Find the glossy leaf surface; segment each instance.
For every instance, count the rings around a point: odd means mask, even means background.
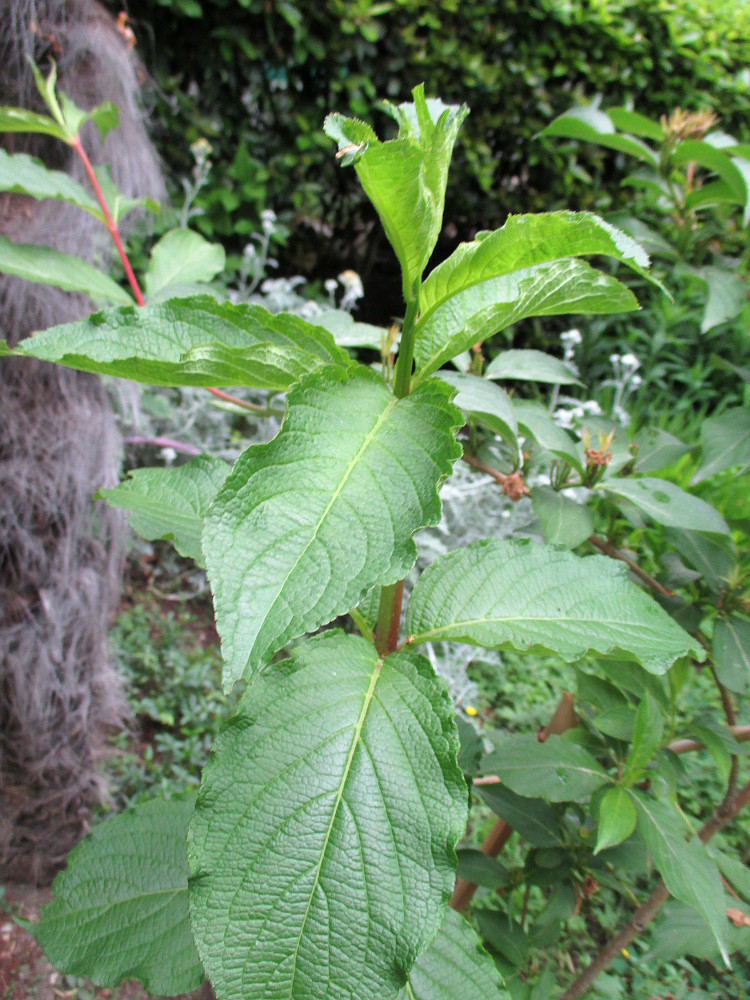
[[[620,786],[616,786],[608,790],[602,798],[599,807],[599,816],[597,840],[594,855],[603,850],[615,846],[629,837],[635,829],[637,816],[633,803],[626,790]]]

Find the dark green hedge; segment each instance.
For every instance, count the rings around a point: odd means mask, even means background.
[[[332,109],[372,119],[377,98],[407,99],[413,85],[425,81],[428,93],[467,103],[472,107],[457,153],[445,211],[458,239],[502,223],[508,213],[561,206],[586,207],[602,183],[617,190],[616,162],[581,154],[596,182],[586,186],[561,145],[534,138],[544,125],[581,97],[602,93],[605,106],[633,99],[640,111],[655,117],[676,107],[715,107],[728,130],[748,128],[750,14],[728,0],[357,0],[129,0],[142,53],[160,86],[156,115],[163,157],[174,174],[190,171],[189,142],[205,135],[215,147],[212,181],[199,202],[207,213],[199,223],[210,236],[239,240],[257,226],[259,212],[265,205],[293,215],[296,226],[294,267],[332,272],[337,262],[360,267],[367,279],[388,255],[379,238],[369,237],[369,218],[356,189],[353,172],[340,169],[320,128],[325,114]],[[375,126],[387,131],[389,120],[376,112]]]

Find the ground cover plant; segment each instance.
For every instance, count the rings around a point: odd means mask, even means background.
[[[744,728],[734,706],[749,685],[746,556],[738,546],[747,531],[746,498],[728,477],[750,463],[743,409],[706,421],[689,491],[658,472],[692,449],[666,435],[645,435],[634,452],[611,424],[588,415],[569,433],[542,406],[512,397],[498,383],[576,384],[576,374],[561,360],[535,351],[503,351],[484,371],[475,346],[525,316],[616,313],[638,308],[631,290],[583,258],[601,256],[647,277],[649,257],[632,238],[593,215],[564,212],[510,218],[503,228],[477,237],[424,277],[440,230],[451,151],[467,109],[427,98],[418,86],[410,103],[388,107],[400,131],[385,144],[365,122],[333,114],[324,123],[344,168],[353,166],[400,263],[405,314],[399,336],[374,366],[355,360],[346,348],[373,334],[336,310],[314,321],[185,292],[221,267],[215,250],[192,234],[165,236],[147,266],[145,299],[122,251],[134,301],[37,335],[11,353],[157,385],[202,386],[224,398],[237,385],[286,395],[285,417],[273,441],[248,447],[233,466],[209,454],[174,467],[138,470],[103,498],[130,512],[134,528],[148,538],[166,538],[207,569],[221,642],[225,691],[246,684],[234,715],[222,727],[197,793],[145,802],[102,824],[74,851],[34,934],[61,969],[109,985],[136,976],[155,993],[172,994],[197,986],[206,974],[219,998],[338,997],[462,1000],[549,995],[558,975],[550,968],[532,986],[526,959],[558,936],[563,923],[598,882],[629,888],[636,914],[561,994],[579,997],[671,896],[703,946],[727,963],[746,938],[747,876],[728,853],[705,847],[750,800],[750,785],[741,783]],[[494,736],[491,748],[461,719],[429,655],[443,641],[524,654],[528,664],[547,653],[577,665],[577,698],[565,694],[542,732]],[[416,532],[441,520],[440,490],[460,459],[494,479],[511,500],[529,495],[545,542],[488,537],[449,551],[415,574]],[[719,803],[701,803],[701,829],[680,806],[679,754],[700,744],[712,753],[723,781]],[[81,112],[56,97],[52,78],[38,81],[52,118],[4,108],[0,126],[51,131],[78,149]],[[460,915],[480,881],[505,891],[506,869],[491,856],[513,829],[530,845],[516,889],[475,910],[476,929]],[[679,539],[668,563],[677,593],[619,548],[626,535],[664,530]],[[720,711],[682,732],[679,697],[700,662],[715,681]],[[456,857],[470,807],[468,779],[498,816],[492,848]],[[47,171],[26,176],[26,192],[85,201],[85,193]],[[33,272],[34,247],[7,255],[31,279],[55,279],[55,268]],[[697,493],[718,476],[723,514]],[[97,183],[98,208],[115,233],[107,195]],[[643,902],[631,889],[635,871],[652,891]],[[114,123],[109,109],[91,113],[104,128]],[[570,550],[585,544],[603,554],[579,556]],[[104,283],[105,297],[130,294]],[[537,926],[528,928],[531,894]]]

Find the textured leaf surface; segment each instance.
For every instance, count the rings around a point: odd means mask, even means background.
[[[86,975],[99,986],[112,987],[125,978],[136,978],[157,995],[172,995],[196,988],[204,977],[191,935],[188,916],[188,870],[186,856],[187,826],[195,804],[193,796],[168,800],[151,800],[101,823],[69,856],[67,869],[58,875],[53,885],[54,899],[42,912],[40,921],[32,931],[54,966],[69,975]]]
[[[548,486],[534,486],[531,491],[531,499],[534,511],[540,522],[545,541],[550,544],[562,544],[573,549],[593,534],[594,525],[592,513],[585,504],[581,504]]]
[[[165,539],[173,541],[178,552],[202,565],[201,534],[206,511],[230,472],[231,466],[222,460],[203,455],[183,465],[169,468],[147,468],[131,471],[128,478],[111,490],[101,489],[96,497],[106,500],[110,505],[131,512],[130,527],[147,540]]]
[[[602,850],[615,846],[629,837],[635,829],[637,817],[636,811],[632,801],[626,790],[619,785],[609,789],[602,798],[599,807],[599,816],[597,842],[594,854],[598,854]]]
[[[718,676],[721,682],[730,690],[739,694],[750,691],[750,621],[735,614],[717,622],[714,629],[712,649]]]
[[[52,285],[65,291],[85,293],[95,300],[102,300],[122,305],[133,302],[129,294],[107,275],[83,259],[43,246],[13,243],[4,236],[0,236],[0,272],[18,277],[32,282]]]
[[[82,370],[159,385],[182,385],[205,386],[242,385],[283,391],[305,371],[333,362],[349,364],[347,353],[337,347],[329,333],[289,314],[272,315],[260,306],[224,304],[204,295],[141,308],[120,309],[99,313],[83,321],[55,327],[21,343],[17,352]],[[219,353],[215,368],[210,363],[216,357],[209,348]]]
[[[102,219],[102,214],[96,201],[79,183],[66,173],[47,168],[40,160],[26,154],[11,154],[0,148],[0,191],[27,195],[38,200],[53,199],[70,203]]]
[[[638,309],[637,301],[631,292],[618,280],[595,269],[581,260],[563,259],[534,265],[463,288],[433,310],[423,313],[415,328],[415,358],[418,378],[422,378],[439,368],[448,360],[477,343],[485,340],[524,318],[532,316],[621,312]]]
[[[415,643],[439,640],[461,641],[490,648],[537,649],[554,653],[571,662],[589,650],[606,653],[618,650],[638,660],[649,672],[664,673],[675,659],[690,652],[702,658],[701,647],[644,592],[628,580],[626,568],[603,556],[579,557],[561,548],[537,545],[527,541],[489,540],[479,541],[440,558],[427,568],[415,585],[407,610],[406,628]]]
[[[610,780],[599,764],[583,747],[553,734],[544,742],[540,742],[535,734],[515,734],[501,741],[495,750],[482,760],[481,769],[483,773],[497,775],[505,785],[517,794],[531,798],[540,797],[550,802],[578,801],[584,799]]]
[[[686,492],[671,482],[657,478],[643,477],[606,479],[600,487],[612,495],[626,499],[659,524],[682,529],[729,536],[730,532],[726,523],[716,509],[701,499]]]
[[[580,384],[579,379],[567,364],[553,356],[539,350],[507,350],[498,354],[490,363],[485,372],[485,378],[504,380],[521,380],[557,384]]]
[[[154,246],[145,279],[146,297],[151,300],[158,293],[163,299],[165,290],[172,286],[193,284],[197,282],[209,282],[224,269],[226,256],[223,246],[209,242],[197,233],[182,228],[166,233]]]
[[[337,114],[329,115],[324,126],[326,133],[338,143],[340,152],[345,154],[343,163],[353,162],[362,186],[377,212],[402,268],[404,298],[410,302],[414,297],[414,289],[433,251],[441,228],[448,169],[458,131],[469,110],[464,106],[450,106],[437,99],[425,99],[423,85],[413,90],[414,102],[385,107],[400,124],[397,139],[384,143],[380,142],[373,131],[363,123]]]
[[[191,919],[197,945],[219,1000],[325,997],[329,1000],[386,1000],[397,996],[415,959],[437,933],[455,877],[455,846],[466,821],[467,791],[457,763],[458,737],[449,692],[425,658],[411,652],[395,653],[380,664],[373,646],[359,638],[329,631],[297,647],[292,657],[258,678],[243,696],[238,715],[225,726],[205,771],[189,839]]]
[[[429,381],[403,400],[397,400],[377,375],[362,365],[347,370],[331,369],[304,378],[289,395],[287,417],[278,436],[269,444],[250,447],[240,458],[207,515],[203,541],[225,661],[226,686],[264,665],[289,639],[315,629],[357,604],[372,586],[392,584],[403,578],[416,559],[412,533],[440,521],[439,486],[461,453],[452,432],[464,422],[459,410],[449,402],[452,390],[438,379]]]
[[[458,390],[453,402],[467,415],[478,419],[490,429],[516,448],[517,446],[517,426],[515,413],[509,397],[501,388],[481,377],[466,373],[445,371],[440,373],[439,377]]]
[[[509,994],[505,991],[501,977],[494,962],[484,949],[477,934],[460,914],[449,908],[440,931],[430,947],[418,960],[410,974],[408,984],[399,995],[399,1000],[509,1000]]]
[[[638,826],[654,865],[662,877],[670,894],[697,910],[704,916],[728,965],[726,953],[727,921],[725,912],[724,893],[717,866],[701,843],[690,830],[675,805],[668,801],[656,800],[639,793],[631,793],[638,816]]]
[[[693,483],[698,483],[725,469],[737,466],[745,468],[750,464],[750,407],[738,407],[729,410],[716,417],[706,419],[701,426],[701,439],[702,459],[701,464],[693,479]]]

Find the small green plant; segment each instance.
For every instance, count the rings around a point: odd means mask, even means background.
[[[428,98],[418,86],[410,103],[387,107],[398,124],[398,138],[385,143],[363,122],[333,114],[324,123],[344,166],[353,166],[400,263],[405,314],[399,336],[376,369],[351,358],[352,317],[325,325],[194,294],[149,304],[124,306],[36,335],[12,353],[159,385],[249,388],[287,394],[284,421],[272,442],[248,447],[232,467],[209,454],[170,468],[138,470],[103,498],[131,512],[131,524],[147,538],[166,538],[207,569],[222,646],[224,689],[248,685],[216,741],[197,796],[155,799],[101,825],[72,853],[35,934],[59,967],[109,985],[134,975],[156,993],[173,994],[196,986],[206,973],[219,999],[464,1000],[530,996],[516,972],[535,949],[554,939],[593,867],[602,879],[653,865],[664,880],[638,912],[637,930],[671,893],[727,962],[732,947],[721,876],[744,894],[731,864],[704,846],[750,799],[750,785],[738,788],[741,749],[731,696],[747,689],[748,609],[730,527],[713,505],[654,474],[671,442],[656,436],[635,457],[610,426],[589,422],[574,435],[554,423],[545,407],[511,398],[496,382],[575,383],[568,365],[538,351],[504,351],[486,369],[452,370],[472,347],[527,316],[633,311],[637,300],[619,280],[584,261],[586,256],[607,257],[646,278],[649,257],[629,236],[593,215],[564,212],[517,217],[460,248],[424,277],[440,231],[450,158],[466,109]],[[567,694],[544,732],[499,735],[491,752],[457,711],[428,654],[442,641],[534,655],[550,653],[578,666],[578,713]],[[531,486],[531,500],[547,542],[490,537],[453,549],[416,574],[415,532],[441,521],[440,489],[461,457],[521,502],[535,469],[548,480]],[[723,802],[697,836],[678,804],[675,698],[708,650],[726,718],[698,733],[726,767]],[[667,611],[629,577],[624,562],[661,597],[676,597],[595,529],[597,521],[615,531],[622,519],[645,530],[654,523],[683,533],[686,547],[721,579],[722,598],[696,622],[679,602]],[[525,860],[526,904],[476,914],[483,941],[459,913],[466,884],[504,887],[504,868],[486,854],[462,859],[456,891],[456,849],[468,822],[466,774],[492,808],[533,847]],[[719,456],[710,435],[727,431],[708,422],[695,479],[749,463],[742,412],[733,414],[734,451]],[[612,941],[563,995],[576,998],[612,959]],[[525,930],[531,887],[544,901],[538,934]],[[533,996],[547,996],[556,976],[547,968]],[[607,554],[579,557],[570,550],[584,543]],[[636,933],[615,936],[615,953]]]

